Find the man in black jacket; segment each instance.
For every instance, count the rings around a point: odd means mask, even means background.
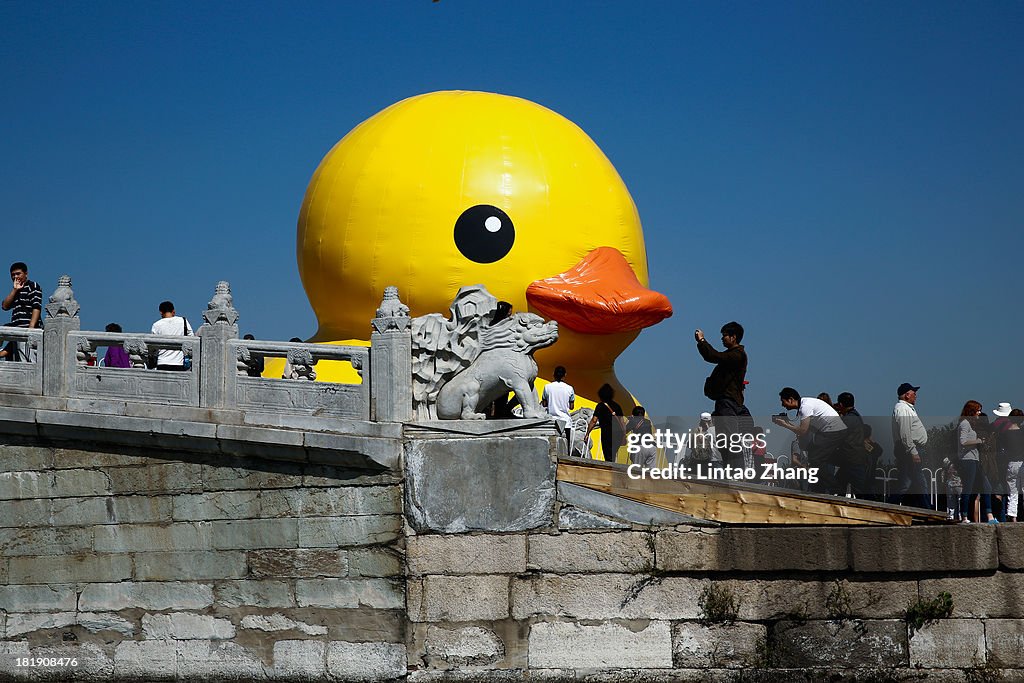
[[[743,449],[738,442],[739,437],[733,435],[750,435],[753,428],[753,421],[745,405],[743,396],[747,363],[747,356],[741,343],[744,332],[743,327],[736,321],[725,324],[721,329],[724,351],[717,351],[705,338],[701,329],[695,330],[697,349],[704,360],[715,365],[711,375],[705,380],[704,395],[716,403],[712,415],[715,419],[716,433],[728,435],[728,446],[721,449],[725,464],[743,467]]]

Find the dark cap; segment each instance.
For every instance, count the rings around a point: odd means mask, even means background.
[[[909,383],[904,382],[898,387],[897,392],[897,396],[901,396],[908,392],[912,390],[916,392],[921,388],[919,386],[915,386]]]

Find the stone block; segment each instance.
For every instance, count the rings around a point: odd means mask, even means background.
[[[185,581],[194,580],[241,579],[247,576],[246,553],[239,551],[235,552],[199,551],[139,553],[134,555],[134,578],[138,581]]]
[[[297,464],[274,462],[272,471],[268,469],[268,462],[263,460],[241,458],[227,461],[231,464],[202,464],[202,483],[204,491],[237,490],[260,490],[286,487],[294,487],[302,485],[303,467]]]
[[[299,607],[347,608],[368,607],[379,609],[402,609],[405,605],[405,598],[401,581],[385,579],[326,579],[296,580],[295,585],[295,598]]]
[[[400,486],[346,486],[331,488],[287,489],[263,491],[260,496],[261,516],[268,517],[350,516],[373,515],[397,515],[402,513],[402,494]]]
[[[267,680],[267,670],[260,658],[240,645],[232,642],[195,640],[175,641],[176,661],[176,672],[179,680],[192,681],[233,681],[246,682]]]
[[[767,637],[767,630],[764,625],[741,622],[708,625],[695,622],[682,622],[674,625],[672,629],[673,654],[675,667],[700,669],[719,668],[738,668],[745,669],[755,666],[762,655],[758,652],[759,644],[764,643]]]
[[[632,523],[653,526],[671,526],[680,525],[717,527],[718,523],[673,512],[566,482],[557,482],[557,500],[575,507],[584,512],[596,513],[608,518],[624,520]]]
[[[33,500],[0,500],[0,528],[18,528],[44,526],[50,523],[49,507],[50,501],[43,499],[35,499]]]
[[[772,625],[768,644],[779,666],[788,668],[821,667],[848,668],[858,667],[873,668],[906,666],[908,661],[907,627],[903,621],[893,620],[878,621],[823,621],[791,622],[781,621]]]
[[[917,600],[917,584],[913,581],[843,581],[837,586],[835,581],[805,581],[782,579],[759,579],[755,580],[731,580],[722,582],[740,601],[739,616],[741,620],[755,621],[789,619],[795,615],[812,619],[829,619],[840,615],[829,609],[829,596],[835,594],[837,598],[844,594],[849,601],[849,616],[867,619],[880,619],[903,618],[907,604]]]
[[[105,496],[84,498],[56,498],[51,501],[51,509],[50,522],[55,526],[81,526],[109,524],[114,522],[113,513],[114,513],[113,498]]]
[[[77,612],[76,624],[92,632],[113,631],[129,637],[134,636],[135,630],[135,626],[129,621],[115,614],[107,613],[99,613]]]
[[[130,556],[120,555],[95,555],[78,554],[74,555],[40,556],[23,556],[13,557],[9,559],[8,582],[16,584],[42,584],[88,582],[107,582],[124,580],[132,578],[132,564]]]
[[[52,465],[56,469],[123,467],[144,465],[147,461],[145,457],[130,455],[89,450],[58,448],[53,450]]]
[[[690,529],[659,532],[656,536],[656,549],[658,568],[665,571],[773,571],[842,571],[848,568],[848,530],[840,528],[812,527],[808,528],[758,528]]]
[[[427,535],[409,536],[406,540],[406,559],[410,575],[437,574],[479,574],[502,573],[513,574],[526,572],[526,535]]]
[[[220,619],[209,616],[182,612],[166,614],[145,614],[142,618],[142,628],[147,639],[168,640],[217,640],[230,639],[235,636],[235,627],[229,619]]]
[[[172,515],[175,521],[196,521],[256,518],[260,517],[260,492],[256,490],[242,490],[240,491],[229,491],[207,492],[196,494],[182,494],[174,497]]]
[[[547,575],[512,579],[512,618],[525,619],[533,617],[556,617],[586,620],[621,619],[644,619],[649,618],[666,620],[699,619],[698,600],[702,590],[709,583],[703,579],[680,577],[657,578],[650,576],[627,574],[591,574],[587,575]]]
[[[144,466],[109,468],[106,472],[109,477],[111,492],[129,495],[147,493],[159,494],[197,492],[202,489],[202,468],[199,464],[187,462],[177,462],[165,464],[157,464],[147,460]]]
[[[247,553],[249,569],[253,578],[277,578],[294,577],[301,578],[324,577],[342,577],[347,575],[349,567],[349,555],[343,551],[323,549],[268,549],[266,550],[257,550]]]
[[[998,565],[996,530],[990,525],[941,525],[941,526],[857,528],[849,530],[852,565],[856,572],[958,572],[995,570]],[[936,553],[935,548],[942,548],[944,552]]]
[[[299,546],[305,548],[332,548],[382,544],[394,541],[401,536],[403,524],[401,516],[361,516],[359,517],[338,517],[304,518],[298,520],[298,538]]]
[[[412,580],[408,582],[409,599],[408,603],[409,619],[416,622],[495,620],[506,619],[509,615],[509,577],[500,575],[478,576],[429,576],[421,580]]]
[[[172,496],[145,495],[135,496],[128,496],[120,495],[113,499],[114,515],[114,522],[125,524],[140,524],[145,523],[170,522],[172,517]]]
[[[417,532],[432,531],[446,533],[473,531],[512,532],[548,526],[554,524],[555,464],[551,458],[547,439],[538,437],[481,437],[475,438],[413,440],[406,445],[406,515]]]
[[[327,635],[329,630],[326,626],[311,624],[291,619],[280,613],[266,615],[247,615],[240,621],[240,628],[267,632],[296,631],[309,635]]]
[[[1000,566],[1007,569],[1017,570],[1024,569],[1024,524],[1001,524],[997,529],[998,555]]]
[[[48,518],[45,523],[57,526],[77,526],[111,524],[135,524],[169,522],[171,518],[171,496],[98,496],[86,498],[55,498],[47,502],[49,506]],[[33,501],[39,503],[46,503],[46,501]]]
[[[37,527],[33,528],[10,528],[0,529],[0,556],[51,555],[69,553],[74,554],[88,551],[92,548],[94,535],[92,528],[70,527]]]
[[[402,482],[401,476],[391,471],[372,472],[362,469],[351,467],[319,464],[307,466],[302,479],[302,486],[314,488],[323,487],[327,488],[341,486],[401,486]]]
[[[957,668],[971,668],[985,665],[986,656],[985,626],[981,620],[959,619],[943,619],[925,626],[910,635],[909,643],[910,665],[916,668],[932,669]]]
[[[42,498],[49,498],[53,496],[52,485],[52,477],[49,472],[29,471],[0,472],[0,500],[32,500]]]
[[[250,520],[212,521],[212,546],[217,549],[291,548],[298,546],[298,525],[296,519],[256,519]]]
[[[330,675],[345,681],[383,681],[404,678],[407,672],[405,644],[371,642],[366,643],[331,642],[327,646],[327,670]]]
[[[116,611],[135,608],[158,611],[172,609],[201,609],[213,605],[213,594],[211,586],[205,584],[174,582],[123,582],[119,583],[97,583],[84,586],[78,599],[78,609],[82,611]]]
[[[428,626],[424,646],[424,658],[427,666],[433,669],[460,669],[468,667],[490,667],[504,659],[506,652],[504,642],[496,633],[488,629],[475,626],[460,628],[446,628],[435,626]]]
[[[273,678],[287,680],[320,680],[326,678],[327,674],[326,654],[327,646],[326,642],[314,640],[286,640],[275,642],[273,648]]]
[[[76,623],[76,614],[72,612],[51,612],[47,613],[12,613],[7,615],[5,638],[13,638],[42,630],[58,628],[65,628]]]
[[[973,576],[968,579],[958,578],[928,579],[919,581],[919,591],[921,598],[930,600],[943,592],[950,592],[954,604],[953,615],[958,618],[971,617],[1024,619],[1024,573],[1002,573],[986,576]]]
[[[0,610],[7,612],[49,612],[72,611],[76,609],[76,593],[74,585],[59,585],[51,584],[22,586],[16,585],[0,585]]]
[[[367,548],[363,549],[354,549],[347,551],[348,558],[349,576],[354,577],[388,577],[399,576],[403,574],[403,558],[395,551],[388,548]]]
[[[51,497],[85,497],[109,495],[112,491],[112,482],[107,472],[98,470],[74,469],[67,470],[57,470],[51,473],[52,481]]]
[[[177,648],[175,642],[154,640],[142,641],[126,641],[117,644],[114,650],[114,677],[123,680],[139,680],[156,681],[175,680],[177,672]]]
[[[229,607],[286,608],[295,606],[295,600],[290,583],[283,581],[226,581],[217,583],[214,592],[217,604]]]
[[[129,621],[114,614],[105,613],[67,612],[55,613],[33,613],[21,614],[15,613],[7,615],[7,624],[6,637],[11,638],[41,630],[57,628],[64,628],[74,625],[80,626],[92,632],[109,631],[116,632],[126,636],[134,635],[134,627]]]
[[[0,472],[39,471],[51,468],[53,457],[53,452],[51,448],[25,445],[0,444]]]
[[[1024,620],[1016,619],[989,619],[984,622],[986,649],[986,661],[990,666],[1007,669],[1024,669]]]
[[[628,529],[632,527],[629,523],[594,514],[571,506],[564,505],[559,509],[558,518],[558,529],[567,531],[596,529]]]
[[[45,677],[50,680],[83,680],[88,681],[109,680],[113,672],[113,661],[99,644],[85,643],[78,644],[69,643],[54,647],[32,647],[31,656],[37,658],[77,659],[77,665],[35,671],[40,678]],[[2,663],[2,649],[0,649],[0,676],[6,672]],[[19,673],[24,674],[25,669],[21,669]]]
[[[608,533],[563,533],[555,535],[534,534],[529,537],[528,565],[530,569],[548,573],[613,572],[643,572],[655,568],[654,536],[648,533],[619,531]]]
[[[212,550],[212,522],[182,522],[169,524],[128,524],[110,525],[91,527],[95,537],[94,547],[97,552],[117,553],[140,552],[168,552],[190,550]]]
[[[542,622],[531,625],[529,639],[529,667],[534,668],[577,669],[622,669],[672,668],[672,644],[669,623],[661,621],[652,621],[647,623],[630,626],[615,624],[585,625],[569,622]]]

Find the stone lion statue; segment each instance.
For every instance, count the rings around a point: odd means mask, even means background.
[[[547,417],[547,412],[541,407],[533,386],[539,369],[532,355],[537,350],[551,345],[558,340],[557,322],[547,322],[533,313],[517,313],[492,325],[480,329],[480,352],[469,366],[454,376],[440,388],[436,402],[437,417],[441,419],[485,419],[486,415],[480,411],[501,396],[512,390],[523,407],[523,416],[527,418]]]

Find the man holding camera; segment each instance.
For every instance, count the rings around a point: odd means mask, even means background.
[[[791,431],[799,438],[801,446],[806,450],[810,466],[818,468],[818,483],[811,486],[812,491],[840,494],[833,472],[833,466],[841,463],[842,449],[846,435],[846,426],[839,414],[831,405],[817,398],[803,397],[793,388],[785,387],[779,393],[781,405],[787,410],[797,410],[797,423],[791,423],[784,414],[773,416],[773,423]]]

